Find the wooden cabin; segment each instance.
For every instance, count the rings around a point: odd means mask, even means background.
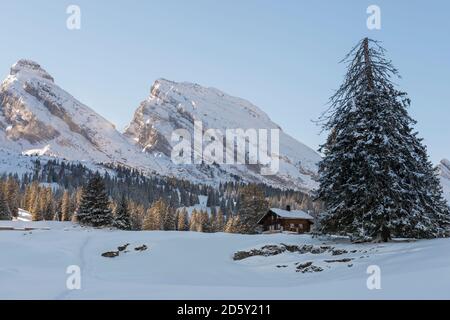
[[[311,226],[313,224],[314,218],[306,212],[298,210],[291,210],[290,206],[287,206],[286,210],[276,208],[272,208],[259,220],[258,224],[262,226],[263,232],[281,232],[286,231],[300,233],[305,233],[310,232]]]

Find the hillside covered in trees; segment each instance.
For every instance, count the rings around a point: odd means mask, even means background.
[[[108,226],[133,230],[189,230],[203,232],[214,232],[221,231],[251,233],[255,231],[257,216],[265,213],[260,210],[255,212],[251,210],[251,206],[262,208],[291,206],[292,208],[318,212],[318,204],[314,203],[310,195],[298,191],[277,189],[262,185],[248,185],[240,183],[225,183],[216,188],[206,185],[193,184],[188,181],[145,176],[136,170],[123,167],[107,167],[100,173],[86,167],[79,163],[69,163],[57,160],[43,161],[35,159],[33,173],[26,173],[21,176],[16,175],[3,175],[0,179],[0,218],[10,219],[16,216],[19,208],[29,211],[35,221],[43,220],[76,221],[97,227]],[[91,210],[104,210],[104,217],[96,223],[89,218]],[[250,199],[249,194],[258,194],[258,200]],[[207,199],[204,206],[199,206],[201,198]],[[99,207],[95,207],[98,202],[103,202]]]

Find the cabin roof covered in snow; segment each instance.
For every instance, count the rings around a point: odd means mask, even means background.
[[[315,220],[312,216],[305,212],[300,210],[292,210],[290,211],[277,208],[271,208],[270,211],[274,213],[280,217],[288,219],[296,219]]]

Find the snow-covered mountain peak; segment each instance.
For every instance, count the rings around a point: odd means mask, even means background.
[[[21,59],[12,66],[10,73],[11,76],[20,77],[22,76],[30,78],[35,78],[33,77],[44,79],[54,83],[54,78],[36,62],[31,60]]]
[[[0,87],[0,146],[24,154],[36,154],[63,158],[69,160],[89,161],[95,163],[121,162],[128,152],[133,156],[134,148],[122,134],[116,130],[112,124],[94,111],[80,102],[67,92],[54,83],[53,77],[48,74],[38,63],[28,60],[19,60],[11,69],[11,73],[2,83]]]
[[[204,116],[213,115],[207,111],[220,112],[222,116],[228,113],[232,117],[238,115],[243,112],[245,114],[263,121],[272,128],[280,128],[272,122],[268,115],[259,108],[247,100],[229,95],[218,89],[210,87],[205,87],[195,83],[185,82],[176,82],[161,78],[155,81],[151,88],[151,93],[148,99],[150,101],[156,102],[160,105],[165,102],[176,105],[179,110],[190,112],[195,120],[203,120]],[[254,127],[252,122],[251,122],[243,128]],[[228,124],[221,121],[222,126],[216,128],[224,127]],[[220,108],[217,107],[220,103]]]
[[[247,100],[229,95],[217,89],[202,86],[198,84],[186,82],[176,82],[163,79],[158,79],[153,85],[149,96],[142,102],[137,110],[131,123],[127,126],[125,134],[141,148],[147,154],[157,153],[161,154],[170,161],[171,152],[173,145],[171,141],[173,132],[179,129],[187,130],[193,138],[194,134],[194,121],[201,121],[204,133],[207,129],[216,129],[224,134],[226,130],[249,129],[259,130],[264,129],[268,130],[275,129],[280,129],[280,137],[279,141],[280,153],[279,157],[280,167],[278,174],[268,177],[262,177],[258,166],[225,164],[220,165],[220,169],[227,175],[237,176],[252,182],[261,182],[273,185],[312,190],[316,185],[315,178],[317,171],[317,163],[321,157],[313,150],[283,132],[279,126],[271,120],[267,114]],[[204,168],[193,165],[192,166],[179,169],[183,171],[196,172],[199,177],[204,175]],[[220,181],[222,177],[216,177],[215,180]]]
[[[186,82],[179,83],[160,78],[152,85],[150,95],[141,103],[124,135],[117,131],[111,123],[57,85],[52,76],[37,63],[29,60],[19,60],[11,69],[10,75],[0,84],[0,147],[20,155],[32,155],[62,158],[71,161],[81,161],[94,164],[105,163],[121,164],[149,173],[189,180],[194,183],[218,184],[222,182],[240,180],[247,182],[263,183],[278,187],[311,190],[316,186],[315,178],[320,157],[315,151],[302,144],[280,130],[279,139],[280,154],[275,156],[280,169],[276,175],[263,176],[259,165],[235,164],[178,164],[171,160],[171,153],[173,149],[172,134],[176,129],[185,129],[193,135],[195,121],[202,121],[203,130],[212,129],[224,130],[231,129],[281,129],[261,109],[246,100],[226,94],[220,90]]]

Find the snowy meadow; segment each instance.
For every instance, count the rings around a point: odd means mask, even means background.
[[[278,234],[268,235],[244,235],[220,233],[145,231],[124,231],[84,228],[69,222],[39,222],[1,221],[0,226],[0,262],[0,299],[208,299],[446,299],[450,298],[450,256],[442,253],[450,250],[450,239],[424,240],[409,242],[398,240],[380,244],[369,243],[353,244],[344,239],[313,238],[309,235]],[[264,255],[256,255],[234,261],[236,252],[250,252],[255,249]],[[126,244],[130,245],[115,258],[102,257],[102,253],[113,251]],[[142,251],[134,250],[144,245],[149,249]],[[79,288],[72,284],[79,280]],[[290,250],[297,245],[300,250]],[[289,250],[276,250],[283,247]],[[270,249],[261,250],[265,246]]]

